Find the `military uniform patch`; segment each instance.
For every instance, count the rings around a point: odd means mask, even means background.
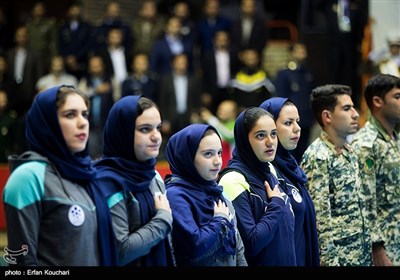
[[[374,163],[373,159],[369,158],[368,157],[365,161],[365,165],[364,169],[366,173],[370,175],[373,174],[374,170]]]

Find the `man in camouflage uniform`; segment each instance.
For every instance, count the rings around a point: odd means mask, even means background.
[[[311,108],[316,119],[323,129],[319,137],[305,150],[302,158],[301,165],[308,178],[308,189],[315,205],[320,252],[321,266],[367,266],[372,265],[372,243],[368,228],[364,224],[364,219],[362,215],[362,209],[361,184],[357,156],[346,141],[347,136],[357,131],[359,115],[355,109],[351,97],[351,88],[344,85],[326,85],[315,88],[312,92],[310,100]]]
[[[373,259],[375,265],[400,265],[400,147],[399,132],[396,128],[400,123],[400,78],[385,74],[378,74],[370,79],[366,85],[365,94],[366,102],[371,112],[371,116],[364,126],[357,132],[353,139],[352,146],[358,155],[365,198],[367,202],[366,209],[372,235],[373,247]]]

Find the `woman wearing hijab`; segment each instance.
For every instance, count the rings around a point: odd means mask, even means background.
[[[307,178],[304,172],[290,152],[296,148],[300,137],[300,133],[301,129],[299,125],[300,119],[297,108],[293,102],[288,98],[274,97],[263,102],[260,107],[274,115],[279,140],[275,158],[273,163],[284,180],[285,191],[291,199],[292,208],[295,215],[295,234],[296,258],[298,266],[320,266],[318,240],[316,225],[316,219],[314,205],[306,187]]]
[[[178,266],[246,266],[243,244],[236,227],[235,213],[232,204],[223,197],[222,186],[217,184],[216,179],[222,165],[222,143],[219,135],[214,127],[204,124],[192,124],[175,133],[169,140],[166,146],[166,158],[169,163],[172,174],[167,175],[166,179],[167,195],[171,205],[174,220],[172,235],[174,243],[174,250]]]
[[[155,171],[156,160],[162,140],[160,131],[161,127],[161,119],[159,110],[155,103],[147,98],[139,96],[128,96],[122,98],[115,103],[109,113],[104,130],[104,139],[103,156],[95,165],[99,172],[100,189],[107,201],[111,211],[113,227],[116,237],[119,254],[119,265],[125,265],[146,267],[153,266],[171,266],[175,264],[169,237],[172,229],[172,216],[170,207],[166,196],[164,183],[159,173]]]
[[[107,206],[95,190],[96,171],[92,166],[87,144],[89,133],[88,111],[89,101],[84,93],[72,87],[59,85],[42,92],[36,96],[26,118],[26,135],[30,150],[21,155],[10,158],[10,168],[12,172],[4,189],[3,198],[5,206],[8,242],[5,258],[10,265],[35,266],[91,266],[116,264],[116,250],[114,246],[114,237],[111,230],[111,220],[107,210]]]
[[[278,140],[275,122],[272,115],[264,109],[257,107],[250,107],[240,113],[236,120],[234,129],[235,145],[232,157],[226,169],[222,171],[219,183],[223,186],[224,191],[232,202],[236,211],[239,231],[244,243],[246,260],[250,266],[296,266],[296,261],[294,239],[294,217],[289,198],[284,192],[281,185],[273,174],[275,170],[270,162],[274,159]]]

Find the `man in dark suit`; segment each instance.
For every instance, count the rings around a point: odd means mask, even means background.
[[[82,18],[81,9],[81,3],[73,2],[68,8],[65,21],[58,27],[57,42],[59,52],[63,57],[67,73],[72,74],[79,79],[81,78],[86,70],[87,64],[87,58],[91,42],[88,38],[92,37],[93,28],[89,23]]]
[[[188,60],[186,54],[180,54],[173,57],[172,64],[172,73],[164,75],[161,80],[159,100],[159,106],[163,121],[162,131],[166,137],[168,137],[191,123],[191,117],[192,113],[197,111],[201,106],[201,98],[200,85],[198,79],[187,71]]]
[[[28,47],[29,38],[28,37],[27,28],[21,25],[15,32],[14,41],[15,39],[15,47],[9,49],[6,55],[7,59],[8,71],[14,79],[15,86],[14,91],[16,95],[13,103],[17,107],[13,107],[17,112],[19,116],[23,116],[30,107],[36,92],[35,85],[38,79],[45,74],[47,70],[39,53],[36,51]]]
[[[155,73],[161,76],[166,74],[171,73],[171,64],[172,58],[176,55],[183,53],[187,56],[188,62],[188,68],[189,72],[193,72],[193,42],[186,38],[181,35],[180,32],[182,26],[179,18],[175,16],[170,16],[167,20],[165,27],[164,34],[161,38],[156,41],[154,45],[150,54],[150,70]]]
[[[359,67],[361,62],[361,45],[364,34],[364,28],[367,22],[368,16],[368,1],[360,0],[315,0],[318,7],[324,12],[327,23],[327,32],[329,36],[328,41],[330,47],[328,55],[331,67],[331,83],[345,84],[349,86],[353,89],[353,102],[358,109],[361,103],[361,79],[359,71]]]
[[[230,32],[232,46],[235,46],[237,52],[244,49],[248,48],[255,49],[261,54],[266,45],[267,35],[267,29],[265,20],[260,16],[256,12],[256,4],[254,0],[241,0],[240,5],[240,14],[237,20],[234,21],[231,27]]]
[[[227,31],[222,30],[215,32],[214,41],[214,48],[206,52],[202,60],[202,67],[203,89],[204,92],[209,95],[210,102],[209,109],[214,113],[215,113],[220,102],[229,98],[230,97],[227,89],[230,81],[235,74],[239,69],[239,63],[237,55],[232,49],[231,46],[229,34]]]

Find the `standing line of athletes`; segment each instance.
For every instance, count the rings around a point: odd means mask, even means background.
[[[362,129],[358,127],[358,115],[351,98],[351,88],[345,85],[327,84],[312,89],[310,105],[315,117],[322,128],[321,134],[306,150],[299,165],[290,152],[296,148],[301,133],[300,118],[296,105],[288,98],[275,97],[264,101],[259,107],[250,107],[239,113],[234,126],[235,147],[226,168],[222,169],[222,141],[217,129],[209,124],[191,124],[171,136],[166,144],[165,154],[172,173],[163,179],[154,168],[162,141],[161,131],[162,119],[156,103],[143,96],[124,96],[113,105],[105,125],[102,157],[93,163],[88,153],[89,123],[88,119],[89,101],[85,93],[71,86],[59,86],[48,89],[37,95],[27,115],[26,128],[29,151],[10,158],[11,174],[3,192],[3,198],[6,216],[8,244],[7,259],[10,265],[89,266],[314,266],[400,266],[400,194],[398,187],[400,180],[400,143],[398,130],[400,119],[400,78],[387,74],[379,74],[370,78],[365,89],[365,99],[372,115]],[[21,249],[26,250],[25,254],[12,254]]]

